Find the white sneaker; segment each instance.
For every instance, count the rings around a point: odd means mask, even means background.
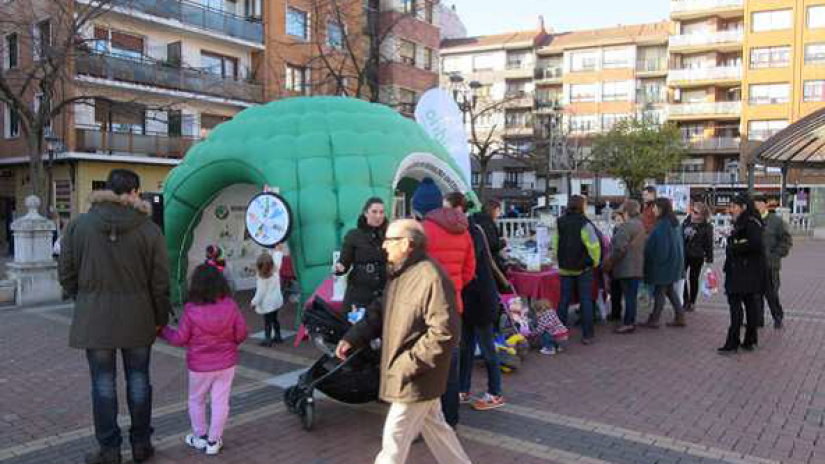
[[[548,347],[550,348],[542,348],[540,351],[541,354],[546,355],[555,355],[556,353],[556,349],[552,347]]]
[[[217,455],[221,450],[223,446],[222,441],[222,439],[219,439],[218,441],[214,443],[210,442],[207,443],[206,450],[206,454],[209,455]]]
[[[204,437],[198,437],[193,434],[188,434],[184,439],[185,443],[189,446],[194,448],[198,450],[202,450],[206,449],[208,445],[208,440]]]

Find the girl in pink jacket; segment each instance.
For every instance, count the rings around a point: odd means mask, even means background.
[[[188,300],[177,331],[167,326],[162,330],[162,337],[174,346],[187,347],[186,361],[189,372],[189,412],[193,433],[186,436],[184,440],[187,445],[212,455],[219,453],[222,447],[222,435],[229,413],[229,400],[238,357],[238,346],[248,337],[245,320],[236,303],[232,300],[229,285],[222,273],[214,266],[203,264],[195,269],[189,285]],[[207,430],[206,415],[206,396],[211,395],[211,422]]]

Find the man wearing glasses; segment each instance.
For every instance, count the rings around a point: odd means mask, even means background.
[[[455,293],[452,283],[442,268],[426,255],[426,236],[423,228],[417,221],[404,219],[393,222],[387,230],[383,244],[388,260],[388,281],[381,304],[375,304],[368,308],[367,315],[345,335],[336,350],[336,355],[343,360],[355,349],[365,346],[379,335],[382,339],[380,398],[391,405],[384,427],[382,448],[374,464],[402,464],[406,462],[412,441],[420,432],[438,463],[445,464],[470,464],[469,460],[454,431],[446,422],[441,409],[440,397],[445,392],[452,350],[458,343],[460,326]]]

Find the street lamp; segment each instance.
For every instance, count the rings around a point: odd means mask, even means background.
[[[450,85],[452,89],[453,97],[464,117],[466,122],[466,114],[471,112],[476,108],[478,100],[477,91],[482,87],[481,83],[475,80],[471,81],[465,86],[463,76],[457,73],[454,73],[449,76]]]
[[[54,187],[53,176],[53,166],[55,153],[61,151],[63,146],[62,140],[50,133],[44,137],[45,145],[49,155],[48,160],[47,174],[48,186],[47,185],[48,198],[46,202],[50,207],[54,207],[53,200],[53,191]]]

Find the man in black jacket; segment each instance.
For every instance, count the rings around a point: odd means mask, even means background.
[[[96,436],[100,449],[86,456],[86,464],[120,464],[122,436],[117,421],[116,354],[121,352],[127,385],[128,405],[131,417],[130,440],[134,462],[142,462],[152,457],[154,450],[151,444],[152,389],[149,376],[150,352],[158,331],[167,323],[170,310],[170,284],[166,244],[161,230],[150,218],[151,206],[139,198],[140,179],[133,171],[117,169],[110,173],[107,183],[108,190],[92,192],[90,212],[81,215],[69,224],[62,239],[59,266],[60,282],[67,294],[75,299],[75,307],[70,332],[69,346],[84,350],[89,364],[92,387],[92,405]]]
[[[778,329],[783,327],[784,310],[779,299],[781,260],[788,255],[793,244],[793,240],[786,222],[773,211],[768,210],[768,199],[764,196],[757,196],[754,202],[764,223],[763,241],[766,267],[765,290],[763,296],[758,298],[759,304],[758,314],[759,326],[764,326],[764,301],[767,300],[774,322],[774,327]]]

